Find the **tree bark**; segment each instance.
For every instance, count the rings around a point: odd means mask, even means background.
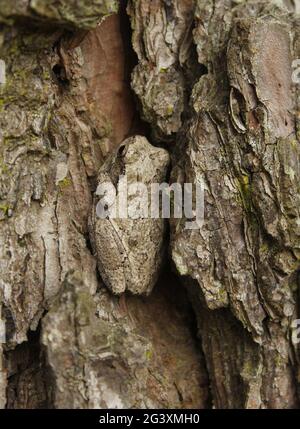
[[[300,58],[300,5],[298,0],[277,1],[251,0],[175,0],[83,1],[18,0],[13,3],[0,0],[0,317],[5,336],[0,343],[0,408],[297,408],[299,404],[299,347],[292,341],[294,322],[298,317],[300,253],[300,203],[299,199],[300,159],[300,86],[295,79],[294,61]],[[205,183],[205,220],[200,230],[186,230],[184,219],[170,219],[159,281],[150,296],[115,295],[107,288],[98,269],[89,226],[99,170],[105,161],[126,138],[138,135],[145,136],[154,145],[168,150],[172,161],[170,183]]]

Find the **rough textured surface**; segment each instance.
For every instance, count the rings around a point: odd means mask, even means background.
[[[53,19],[47,20],[51,27],[41,22],[37,27],[23,26],[23,20],[16,20],[17,24],[1,27],[1,61],[0,110],[1,141],[0,146],[0,286],[1,316],[6,328],[6,343],[0,347],[0,399],[2,408],[100,407],[115,406],[202,407],[208,407],[207,379],[202,355],[192,332],[189,306],[176,310],[177,302],[172,291],[177,280],[167,277],[148,302],[127,299],[132,309],[127,311],[125,297],[120,302],[107,292],[97,274],[96,261],[91,252],[88,234],[88,216],[92,208],[92,196],[97,186],[98,170],[108,153],[130,135],[144,131],[136,114],[128,80],[129,70],[126,35],[128,31],[126,17],[114,15],[105,19],[97,29],[89,32],[77,31],[73,33],[53,25]],[[177,301],[182,302],[187,299],[179,288]],[[103,341],[108,344],[108,356],[103,355]],[[160,307],[161,318],[155,314]],[[171,289],[164,294],[168,283]],[[101,10],[96,18],[101,21]],[[191,367],[193,379],[189,381]],[[63,331],[57,336],[58,327]],[[140,379],[139,370],[144,378]]]
[[[48,360],[55,375],[56,387],[54,405],[59,408],[202,408],[208,407],[207,383],[206,376],[201,367],[202,357],[195,346],[188,328],[190,309],[182,292],[170,274],[164,279],[165,285],[160,285],[150,298],[145,299],[130,297],[120,299],[111,297],[103,287],[93,298],[82,281],[79,273],[72,273],[66,280],[61,295],[43,321],[43,341],[47,349]],[[176,305],[170,306],[172,301],[177,294],[179,298]]]
[[[90,220],[90,239],[94,249],[100,274],[103,280],[113,293],[118,294],[128,291],[134,294],[149,294],[157,282],[164,255],[164,244],[166,236],[166,221],[160,218],[156,219],[150,218],[151,212],[151,185],[165,183],[169,164],[169,153],[163,149],[156,148],[149,143],[145,137],[136,136],[124,141],[117,151],[101,167],[98,178],[98,188],[94,200],[93,208]],[[99,202],[99,189],[105,184],[112,185],[116,193],[115,197],[111,202],[109,196],[102,195]],[[99,217],[98,205],[104,216]],[[144,190],[140,185],[146,185]]]
[[[297,95],[299,88],[292,84],[292,61],[299,57],[297,20],[287,13],[287,9],[295,11],[296,5],[291,2],[233,1],[199,1],[195,1],[195,27],[193,31],[201,77],[190,92],[190,110],[185,110],[186,121],[177,122],[177,145],[173,154],[172,181],[193,183],[201,178],[205,184],[205,224],[199,231],[186,231],[183,220],[174,220],[171,224],[171,254],[178,272],[185,278],[197,316],[211,383],[213,402],[216,407],[294,407],[298,405],[296,370],[293,346],[290,341],[290,324],[297,316],[297,301],[299,258],[299,121]],[[153,110],[163,109],[166,98],[150,98],[152,85],[144,86],[148,90],[141,93],[136,83],[145,76],[141,67],[151,59],[152,70],[159,70],[164,52],[163,37],[172,25],[169,2],[155,2],[155,6],[147,8],[142,0],[134,3],[135,16],[132,20],[134,33],[133,44],[140,57],[140,63],[133,76],[133,86],[140,97],[145,117],[150,121],[154,131],[158,128],[168,137],[169,129],[161,127],[161,118],[147,113]],[[176,50],[172,63],[181,64],[180,51]],[[164,83],[157,81],[156,92],[164,93]],[[156,30],[149,31],[149,23],[153,22]],[[177,2],[172,2],[171,9],[176,7]],[[188,87],[184,82],[180,87]]]
[[[11,408],[105,408],[109,407],[222,408],[299,408],[299,348],[291,342],[293,320],[299,319],[299,196],[300,86],[292,82],[292,63],[300,57],[299,1],[285,0],[152,0],[134,0],[122,4],[121,13],[114,16],[118,1],[56,1],[32,1],[0,2],[0,282],[0,319],[6,324],[6,344],[0,344],[0,406]],[[123,244],[131,258],[131,273],[124,259],[113,265],[112,244],[118,242],[108,223],[92,220],[88,228],[88,218],[96,203],[93,199],[100,179],[116,182],[120,171],[135,180],[141,174],[148,184],[167,179],[169,156],[158,144],[170,149],[172,182],[205,182],[205,223],[199,231],[185,230],[185,219],[170,221],[170,241],[163,222],[138,220],[122,223],[121,246],[114,255],[120,259]],[[138,118],[128,76],[133,66],[131,85],[137,97],[141,117],[149,123],[149,128]],[[143,137],[134,137],[128,147],[111,156],[125,139],[144,134],[153,146]],[[163,247],[168,245],[176,274],[172,274]],[[126,5],[132,28],[132,42],[124,9]],[[160,265],[164,268],[153,291]],[[194,316],[198,323],[197,341]]]
[[[184,173],[189,177],[198,173],[204,178],[206,185],[206,223],[198,236],[187,237],[184,232],[173,234],[173,257],[181,269],[197,281],[209,309],[229,307],[233,314],[251,334],[253,345],[245,355],[237,371],[246,383],[244,400],[239,406],[254,407],[294,407],[298,404],[291,358],[292,346],[289,340],[289,326],[298,313],[296,305],[299,262],[299,144],[297,140],[294,111],[296,107],[293,95],[291,62],[300,53],[294,51],[292,43],[292,24],[288,16],[268,4],[264,7],[250,3],[228,11],[226,25],[219,25],[226,48],[226,53],[219,42],[208,41],[203,32],[201,21],[195,31],[200,62],[208,66],[208,75],[203,77],[194,89],[192,100],[197,115],[189,129],[188,161]],[[238,406],[241,394],[235,397],[228,392],[216,402],[217,406]],[[212,347],[208,332],[210,328],[205,323],[204,343],[209,363],[219,346]],[[206,2],[206,11],[211,14],[209,22],[218,21],[218,11],[222,16],[224,11],[208,9]],[[234,376],[234,370],[224,374],[229,383]],[[200,20],[204,6],[199,2],[197,13]],[[218,364],[211,367],[212,377],[220,369]],[[236,354],[247,345],[242,340]],[[215,315],[216,325],[220,324],[218,310]],[[219,80],[227,71],[228,81]],[[195,249],[197,257],[192,257],[190,249]],[[188,239],[190,247],[182,246]],[[206,44],[203,51],[203,40]]]
[[[188,65],[189,57],[192,41],[193,10],[194,0],[181,0],[168,2],[157,0],[151,2],[145,1],[129,1],[128,9],[133,30],[132,43],[138,57],[139,62],[133,73],[132,84],[134,90],[139,97],[142,107],[143,117],[152,124],[156,137],[165,139],[170,137],[180,129],[186,101],[186,83],[184,77],[184,70]]]
[[[55,0],[16,0],[14,1],[0,0],[0,20],[10,24],[17,20],[28,18],[34,21],[41,21],[46,25],[61,25],[87,29],[94,28],[98,25],[102,18],[110,14],[117,12],[119,4],[117,0]]]

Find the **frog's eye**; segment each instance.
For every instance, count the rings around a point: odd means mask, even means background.
[[[125,156],[127,152],[127,148],[126,145],[121,145],[118,150],[118,155],[119,157],[123,157]]]

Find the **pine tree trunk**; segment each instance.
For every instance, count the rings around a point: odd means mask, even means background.
[[[127,1],[60,0],[54,3],[50,0],[0,0],[0,384],[0,408],[298,408],[299,349],[294,339],[298,316],[300,253],[300,73],[297,61],[300,57],[300,0],[273,1],[253,0],[131,0]],[[99,169],[126,138],[143,135],[155,146],[167,149],[171,158],[170,183],[204,183],[205,220],[200,230],[185,230],[185,219],[170,219],[159,280],[149,297],[125,293],[117,297],[110,291],[101,275],[89,224]]]

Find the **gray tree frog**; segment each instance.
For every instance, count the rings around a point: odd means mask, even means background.
[[[163,149],[152,146],[145,137],[135,136],[124,141],[115,153],[108,158],[100,169],[98,179],[98,187],[94,197],[92,212],[89,221],[90,238],[97,261],[98,269],[102,278],[106,285],[113,293],[118,295],[128,291],[134,294],[150,294],[157,280],[162,263],[166,228],[166,221],[159,216],[159,218],[151,218],[151,185],[155,183],[160,184],[166,181],[170,159],[168,152]],[[107,194],[103,198],[103,187],[113,187],[117,191],[114,199]],[[102,214],[106,212],[106,219]],[[121,208],[126,209],[121,213]],[[123,187],[127,185],[127,190]]]

